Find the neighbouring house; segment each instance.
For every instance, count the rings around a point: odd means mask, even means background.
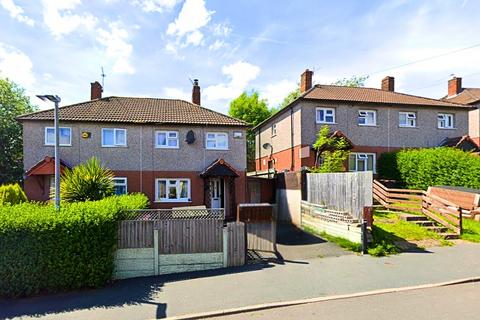
[[[255,127],[256,155],[256,175],[284,171],[299,171],[303,167],[310,167],[314,165],[315,153],[312,146],[321,127],[328,124],[332,132],[339,132],[353,144],[348,164],[348,171],[375,171],[377,159],[381,153],[412,147],[433,147],[441,145],[444,140],[468,135],[469,126],[469,112],[474,108],[463,104],[394,92],[394,77],[387,77],[382,80],[381,89],[360,87],[351,87],[319,84],[312,86],[313,71],[307,70],[301,75],[300,88],[301,94],[298,98],[275,114]]]
[[[91,83],[91,100],[61,107],[59,111],[60,127],[60,152],[62,168],[75,166],[94,156],[115,173],[115,190],[117,194],[136,192],[143,192],[150,198],[153,208],[167,208],[202,205],[213,208],[225,208],[227,217],[234,215],[237,203],[245,202],[246,184],[246,123],[200,106],[200,88],[196,79],[192,92],[192,102],[174,99],[140,98],[111,96],[102,98],[102,86],[97,82]],[[25,184],[25,190],[30,200],[48,201],[50,189],[53,185],[54,166],[53,162],[54,146],[53,110],[45,110],[21,116],[17,119],[23,124]]]
[[[448,81],[448,94],[442,98],[445,102],[446,101],[468,105],[475,107],[469,111],[469,130],[468,134],[470,139],[480,148],[480,88],[464,88],[462,85],[462,78],[458,77],[454,77]]]

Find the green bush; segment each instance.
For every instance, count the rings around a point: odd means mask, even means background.
[[[401,150],[394,155],[388,154],[380,157],[378,166],[380,176],[383,178],[396,179],[407,188],[412,189],[426,189],[430,186],[448,185],[451,186],[459,186],[471,188],[480,188],[480,157],[454,148],[441,147],[441,148]]]
[[[73,168],[73,170],[66,169],[61,177],[60,190],[60,197],[62,201],[70,202],[92,200],[99,200],[114,194],[113,173],[102,165],[94,156],[88,161]],[[51,198],[55,198],[53,194]]]
[[[133,209],[145,208],[148,204],[146,196],[142,194],[109,197],[99,201],[90,201],[64,204],[57,212],[53,206],[33,203],[25,203],[17,205],[8,205],[0,207],[0,296],[24,296],[44,291],[51,292],[68,289],[102,286],[111,280],[113,272],[117,233],[117,221],[123,218],[127,211]]]
[[[6,185],[1,185],[0,188],[0,205],[11,204],[13,205],[28,201],[27,197],[26,197],[25,193],[19,184],[8,184]]]

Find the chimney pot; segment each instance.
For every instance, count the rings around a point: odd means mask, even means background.
[[[449,97],[454,96],[458,94],[462,91],[462,78],[460,77],[454,77],[448,81],[448,95]]]
[[[386,76],[386,77],[382,79],[381,85],[381,89],[387,91],[394,92],[394,77],[388,76]]]
[[[313,71],[307,69],[302,73],[301,77],[300,86],[300,92],[303,93],[312,88],[312,85]]]
[[[192,96],[192,103],[199,105],[200,105],[201,101],[201,96],[199,83],[198,79],[194,79],[193,81]]]
[[[102,98],[103,87],[101,85],[98,81],[94,81],[96,82],[91,83],[91,100],[100,99]]]

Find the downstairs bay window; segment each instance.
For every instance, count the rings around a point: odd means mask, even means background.
[[[373,171],[375,174],[375,156],[377,156],[373,153],[351,153],[349,156],[349,164],[348,164],[350,173],[351,172],[366,171]]]
[[[160,202],[191,202],[191,197],[190,180],[181,178],[173,179],[162,179],[156,179],[155,194],[155,201]]]

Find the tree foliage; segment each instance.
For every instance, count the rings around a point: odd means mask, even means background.
[[[278,109],[282,109],[287,106],[299,97],[301,93],[299,88],[297,88],[289,93],[283,100]]]
[[[73,170],[65,169],[61,177],[60,190],[60,197],[62,201],[71,202],[93,200],[99,200],[114,194],[113,173],[108,169],[101,165],[97,158],[93,157],[84,164],[81,164],[73,168]]]
[[[333,83],[332,84],[334,85],[352,87],[364,87],[365,83],[365,82],[368,78],[368,76],[357,76],[353,75],[355,76],[348,78],[339,79]]]
[[[11,183],[22,181],[23,164],[22,125],[16,121],[16,117],[26,113],[35,111],[37,108],[31,104],[23,89],[7,79],[0,79],[0,184]]]
[[[244,92],[237,98],[230,102],[229,115],[233,117],[244,121],[253,127],[260,123],[272,115],[273,111],[268,109],[266,99],[260,99],[258,91],[254,91],[250,93]],[[248,170],[254,170],[255,166],[255,135],[250,127],[247,131],[247,164]]]
[[[315,166],[309,170],[312,172],[320,172],[324,173],[329,172],[340,172],[344,171],[344,162],[347,160],[350,153],[349,148],[349,144],[345,138],[341,137],[333,137],[330,133],[330,128],[326,125],[319,130],[317,139],[313,145],[313,148],[316,152]]]

